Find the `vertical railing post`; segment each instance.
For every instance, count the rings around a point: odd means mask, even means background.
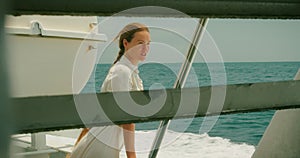
[[[191,44],[187,53],[186,58],[184,62],[181,67],[179,74],[175,83],[174,84],[174,88],[183,88],[193,62],[195,56],[197,52],[197,46],[199,43],[204,33],[208,20],[208,18],[202,18],[204,19],[199,19],[199,22],[194,35],[193,40]],[[156,157],[160,147],[162,141],[166,131],[169,125],[170,121],[171,120],[165,120],[161,121],[155,138],[153,143],[152,146],[151,150],[149,154],[149,158],[154,158]]]
[[[46,142],[46,134],[42,132],[40,133],[35,133],[31,134],[31,148],[37,150],[41,150],[48,149]]]

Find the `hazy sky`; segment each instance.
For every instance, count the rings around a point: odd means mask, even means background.
[[[217,44],[220,50],[225,61],[300,61],[300,20],[234,20],[217,19],[213,20],[210,20],[207,29],[210,33]]]
[[[282,20],[238,19],[209,19],[209,21],[200,48],[196,61],[203,61],[204,58],[209,58],[213,60],[219,53],[221,59],[227,62],[250,62],[273,61],[300,61],[300,20]],[[181,18],[128,18],[122,17],[114,18],[100,17],[99,20],[100,24],[99,29],[101,33],[105,33],[108,37],[108,41],[100,46],[101,56],[99,62],[101,63],[106,62],[111,63],[118,51],[117,42],[110,42],[125,25],[131,22],[138,22],[143,23],[150,27],[152,44],[150,50],[151,50],[147,59],[150,61],[165,62],[180,62],[187,50],[194,33],[195,28],[197,24],[197,19]],[[210,54],[212,58],[209,57]]]

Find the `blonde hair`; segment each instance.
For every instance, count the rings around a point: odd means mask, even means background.
[[[113,64],[117,63],[121,58],[124,54],[125,52],[125,48],[123,44],[123,40],[125,39],[129,42],[134,38],[134,34],[137,32],[144,31],[150,32],[149,31],[148,27],[143,24],[139,23],[131,23],[127,25],[119,32],[119,33],[115,39],[115,40],[119,39],[119,47],[120,49],[118,55]]]

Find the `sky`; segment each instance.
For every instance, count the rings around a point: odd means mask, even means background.
[[[239,19],[233,20],[219,19],[215,19],[210,21],[207,28],[216,42],[223,56],[225,61],[300,61],[300,20],[245,20]]]
[[[241,19],[209,19],[204,35],[199,45],[199,50],[195,59],[196,62],[216,62],[220,61],[227,62],[263,62],[286,61],[300,61],[300,20]],[[191,18],[170,18],[126,17],[99,17],[99,32],[107,35],[108,41],[99,45],[99,63],[111,63],[116,56],[118,51],[118,47],[117,42],[113,40],[120,30],[127,24],[133,22],[139,22],[145,24],[150,28],[151,40],[150,52],[147,58],[147,62],[182,62],[192,40],[193,35],[199,19]]]

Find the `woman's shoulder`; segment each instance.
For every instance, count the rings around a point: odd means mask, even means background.
[[[127,75],[130,76],[131,74],[131,69],[125,65],[117,63],[116,64],[112,66],[110,72],[114,74],[126,75],[127,77]]]

